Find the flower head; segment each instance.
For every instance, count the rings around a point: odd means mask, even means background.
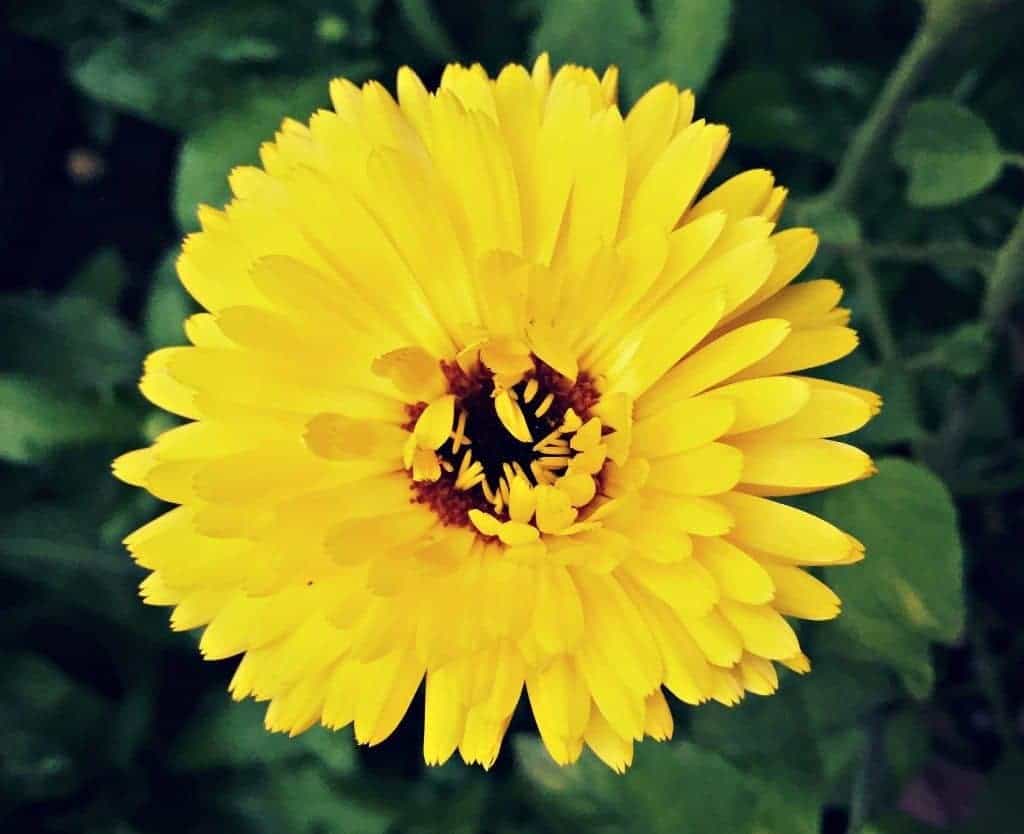
[[[177,268],[184,285],[206,310],[185,323],[192,346],[159,350],[148,358],[140,388],[152,402],[190,421],[114,462],[117,476],[179,506],[132,534],[125,543],[149,574],[140,589],[147,603],[173,606],[173,629],[205,628],[199,648],[208,659],[242,655],[230,692],[268,702],[267,727],[296,734],[316,723],[353,727],[360,743],[376,744],[392,733],[425,680],[425,759],[443,763],[457,749],[466,761],[492,764],[524,687],[546,749],[560,764],[575,761],[585,744],[615,770],[630,764],[634,741],[673,733],[665,690],[687,704],[737,703],[747,691],[766,696],[778,687],[776,663],[804,673],[810,665],[787,618],[830,619],[840,611],[837,597],[805,568],[861,560],[863,546],[823,520],[774,499],[862,479],[874,470],[865,453],[831,438],[862,427],[880,405],[869,392],[797,373],[848,354],[858,343],[831,279],[791,284],[816,251],[811,229],[775,230],[786,193],[766,170],[748,170],[709,190],[705,186],[728,142],[727,128],[693,119],[694,98],[667,83],[655,86],[623,118],[616,105],[616,75],[567,65],[553,76],[543,55],[531,70],[509,65],[493,80],[479,67],[449,66],[434,94],[407,68],[399,72],[397,103],[380,84],[331,83],[332,112],[319,110],[306,125],[289,120],[261,151],[262,167],[236,168],[229,177],[235,198],[223,211],[201,207],[202,231],[186,238]]]

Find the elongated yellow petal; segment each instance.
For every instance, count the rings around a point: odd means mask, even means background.
[[[777,556],[787,561],[810,564],[819,564],[844,561],[858,547],[846,534],[827,522],[801,510],[766,499],[734,492],[718,497],[719,501],[728,509],[735,522],[730,536],[742,547],[744,543]]]

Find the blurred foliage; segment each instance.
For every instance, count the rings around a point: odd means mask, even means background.
[[[58,47],[75,102],[110,170],[117,171],[116,125],[137,118],[178,136],[177,162],[150,174],[172,184],[174,228],[164,230],[167,253],[141,270],[103,240],[74,275],[44,276],[62,291],[0,295],[0,566],[5,617],[0,629],[0,809],[12,830],[128,834],[187,831],[490,834],[560,831],[767,834],[951,832],[1007,834],[1018,829],[1024,645],[1024,571],[1012,536],[1024,522],[1024,447],[1019,430],[1024,331],[1011,314],[1024,270],[1024,226],[1021,221],[1024,126],[1018,115],[1024,59],[1015,47],[1024,11],[995,0],[931,1],[927,18],[911,0],[811,4],[788,0],[548,0],[471,4],[445,0],[236,0],[213,4],[190,0],[37,0],[13,12],[18,32]],[[827,373],[883,393],[885,411],[855,439],[879,458],[877,478],[801,502],[864,540],[869,558],[855,567],[825,571],[845,604],[837,623],[802,630],[816,670],[808,677],[785,675],[778,695],[726,708],[676,709],[677,743],[640,745],[630,773],[616,777],[588,755],[573,769],[553,766],[520,714],[497,766],[489,775],[454,762],[433,771],[421,765],[416,717],[377,750],[356,749],[350,734],[313,730],[293,740],[263,732],[259,705],[231,703],[224,690],[231,664],[201,664],[191,636],[170,634],[161,611],[144,608],[134,596],[140,574],[118,545],[123,535],[156,512],[157,501],[115,484],[106,471],[115,452],[144,443],[175,421],[143,403],[133,387],[145,350],[182,341],[181,319],[196,309],[174,277],[175,239],[194,227],[197,202],[223,203],[229,169],[251,162],[285,115],[300,119],[326,102],[329,77],[393,79],[396,67],[409,63],[434,84],[446,60],[482,60],[492,72],[507,60],[530,60],[543,49],[557,61],[621,65],[624,106],[663,77],[699,90],[698,112],[732,127],[733,141],[718,177],[752,166],[770,166],[792,190],[786,222],[814,224],[823,240],[813,271],[841,277],[865,347]],[[901,56],[933,50],[916,73]]]

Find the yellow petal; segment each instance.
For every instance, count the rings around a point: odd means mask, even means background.
[[[673,229],[696,195],[707,174],[712,150],[711,141],[702,124],[694,124],[677,134],[646,175],[633,196],[623,220],[623,236],[652,225],[666,233]]]
[[[863,478],[875,471],[870,457],[855,447],[834,441],[817,439],[764,439],[752,436],[748,438],[734,438],[733,443],[742,453],[742,483],[757,486],[760,495],[774,494],[783,495],[827,488]]]
[[[449,394],[441,397],[431,402],[418,418],[414,430],[414,435],[420,448],[426,450],[435,450],[441,447],[448,439],[453,429],[455,397]]]
[[[829,523],[807,512],[768,499],[732,492],[717,498],[728,510],[736,522],[730,537],[742,548],[746,544],[790,562],[809,564],[825,564],[843,561],[857,548],[851,538]]]
[[[719,608],[723,615],[740,634],[746,649],[752,653],[770,659],[781,659],[790,657],[799,652],[800,648],[795,632],[785,619],[770,605],[751,605],[724,599],[719,603]]]
[[[569,495],[552,486],[544,485],[538,485],[534,491],[536,498],[536,525],[543,533],[557,533],[572,524],[576,519],[578,512],[572,505]]]
[[[859,340],[856,331],[843,326],[826,326],[811,329],[793,330],[778,347],[762,360],[752,364],[736,374],[736,379],[742,379],[783,374],[827,364],[845,356],[856,348]]]
[[[583,737],[587,745],[595,755],[616,773],[624,773],[632,763],[633,757],[633,743],[631,738],[625,737],[616,731],[603,716],[599,709],[593,708]]]
[[[856,389],[843,390],[844,386],[806,379],[801,381],[809,387],[809,397],[804,406],[785,420],[777,423],[757,433],[757,438],[802,438],[831,437],[850,433],[864,426],[877,410],[877,397]],[[798,378],[786,377],[794,380]]]
[[[702,617],[685,619],[683,623],[687,631],[710,662],[718,666],[729,667],[735,664],[743,654],[743,642],[739,633],[722,614],[717,607]]]
[[[728,431],[734,420],[735,408],[730,401],[709,395],[690,399],[684,399],[636,422],[633,429],[632,454],[653,458],[681,453],[704,445],[720,437]]]
[[[771,575],[759,562],[725,540],[717,538],[698,538],[695,547],[695,557],[713,576],[723,596],[742,602],[757,604],[769,602],[773,597],[775,591]]]
[[[652,464],[647,484],[651,487],[682,495],[713,495],[725,492],[733,488],[739,480],[745,464],[744,457],[736,448],[720,443],[711,443],[683,453],[656,459]]]
[[[310,450],[316,455],[329,459],[343,460],[357,458],[372,458],[397,461],[401,459],[403,447],[408,437],[407,432],[395,426],[384,423],[356,420],[338,414],[322,413],[313,418],[306,426],[305,440]]]
[[[771,577],[776,589],[773,606],[783,614],[810,620],[829,620],[839,615],[841,603],[839,597],[825,584],[804,570],[797,567],[769,562],[764,562],[763,567]]]
[[[395,350],[378,357],[372,362],[372,369],[375,374],[390,379],[397,389],[414,400],[430,402],[443,396],[447,390],[447,383],[437,360],[422,348],[416,347],[407,347]]]
[[[537,322],[532,322],[526,329],[527,339],[534,354],[541,360],[569,380],[575,382],[578,372],[576,356],[565,342],[557,329],[552,326]]]
[[[765,206],[770,198],[775,177],[768,171],[763,169],[752,169],[737,175],[724,182],[696,204],[687,216],[687,221],[698,218],[714,211],[724,210],[732,219],[739,219],[759,213]]]
[[[715,389],[712,396],[728,398],[736,409],[735,418],[728,431],[728,435],[736,435],[774,425],[786,420],[806,406],[811,395],[811,387],[801,380],[790,377],[766,377],[726,385]]]
[[[676,401],[701,392],[755,364],[778,348],[790,334],[790,323],[777,319],[766,319],[736,329],[720,337],[684,359],[658,382],[637,404],[638,415],[647,416]],[[763,373],[752,373],[748,376],[763,376]]]
[[[510,484],[509,507],[509,515],[512,521],[523,523],[529,523],[536,507],[536,496],[529,482],[521,476],[516,476]]]

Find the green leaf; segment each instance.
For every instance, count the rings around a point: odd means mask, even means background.
[[[799,677],[783,673],[779,692],[769,698],[749,697],[734,709],[707,704],[691,715],[691,734],[697,743],[719,752],[740,769],[785,793],[795,790],[819,804],[843,787],[860,751],[861,735],[856,727],[867,716],[892,697],[893,687],[883,668],[833,654],[814,641],[815,666],[810,675]]]
[[[285,84],[289,78],[317,76],[324,80],[366,64],[374,36],[372,19],[378,0],[332,0],[329,4],[308,0],[285,5],[273,0],[247,0],[223,6],[191,1],[132,0],[128,3],[105,3],[89,0],[71,5],[41,0],[19,10],[17,24],[30,33],[64,45],[69,78],[90,99],[179,131],[193,131],[232,111],[239,101],[258,94],[265,85]]]
[[[183,769],[199,771],[225,767],[264,766],[272,762],[300,758],[303,749],[286,735],[271,733],[264,728],[263,719],[265,707],[250,700],[234,703],[226,693],[212,693],[197,708],[195,718],[175,744],[171,759],[173,765]]]
[[[594,68],[599,74],[607,65],[616,64],[625,71],[633,66],[649,31],[649,23],[639,10],[635,0],[555,0],[541,4],[542,11],[539,23],[532,36],[532,48],[535,53],[549,51],[554,65],[571,62]]]
[[[431,0],[399,0],[398,6],[401,14],[423,48],[432,58],[442,61],[454,59],[457,52],[456,48],[434,10]]]
[[[880,448],[918,440],[924,435],[919,419],[910,377],[905,370],[897,365],[875,365],[866,360],[860,351],[823,370],[826,377],[849,384],[866,388],[880,395],[883,400],[882,409],[868,424],[854,435],[855,442],[862,446]]]
[[[88,297],[109,309],[116,309],[119,298],[128,280],[127,268],[118,251],[112,247],[106,247],[96,252],[78,272],[66,289],[69,294]]]
[[[144,332],[151,347],[160,347],[181,344],[184,338],[183,323],[187,317],[198,311],[198,307],[185,290],[178,278],[175,265],[178,253],[177,249],[173,249],[162,258],[156,269],[144,311]]]
[[[963,554],[955,509],[946,486],[931,472],[905,460],[890,458],[878,461],[878,476],[826,493],[823,503],[823,516],[861,540],[866,545],[866,559],[857,565],[826,570],[828,581],[843,601],[843,614],[833,628],[858,648],[857,656],[875,655],[900,673],[909,691],[916,696],[926,695],[932,680],[927,648],[930,642],[952,643],[960,637],[964,624]]]
[[[326,831],[348,834],[383,834],[391,828],[395,813],[380,807],[372,807],[356,798],[339,793],[321,770],[311,765],[301,767],[280,769],[272,783],[272,794],[269,805],[280,817],[283,824],[280,830],[302,834],[319,834]]]
[[[994,347],[991,331],[985,324],[977,322],[969,322],[960,326],[944,337],[937,348],[939,364],[957,376],[967,378],[978,375],[988,364]]]
[[[89,688],[68,676],[50,660],[37,655],[22,654],[0,656],[4,671],[0,684],[0,795],[0,808],[13,801],[36,801],[56,798],[71,793],[79,782],[89,775],[83,770],[86,754],[92,768],[103,762],[105,735],[104,718],[112,706]]]
[[[918,102],[911,107],[893,146],[894,160],[909,173],[907,199],[913,206],[932,207],[954,204],[981,192],[999,176],[1004,158],[996,137],[985,122],[966,107],[948,99],[931,99]]]
[[[624,92],[627,100],[634,99],[659,81],[669,80],[683,87],[699,89],[713,72],[727,41],[731,6],[727,0],[651,0],[651,17],[644,16],[635,0],[558,0],[542,4],[539,24],[532,37],[533,52],[549,51],[555,64],[570,62],[592,67],[599,72],[608,65],[615,64],[622,70]]]
[[[663,80],[673,81],[682,88],[701,89],[716,67],[728,40],[732,4],[730,0],[652,0],[654,42],[644,59],[635,65],[636,71],[631,73],[624,69],[628,92],[634,97],[638,96],[647,88]]]
[[[714,119],[728,125],[736,143],[760,149],[786,149],[821,155],[832,148],[832,138],[824,139],[822,122],[808,110],[798,98],[792,82],[786,74],[775,68],[745,68],[717,82],[714,86],[708,108]]]
[[[89,442],[130,439],[134,433],[133,415],[117,406],[93,402],[79,395],[60,390],[37,379],[13,375],[0,375],[0,459],[18,463],[29,463],[41,460],[60,448]]]
[[[122,321],[94,299],[81,296],[65,296],[53,300],[39,294],[28,293],[18,295],[0,296],[0,370],[32,376],[74,389],[106,392],[114,386],[137,378],[143,354],[142,339]]]
[[[805,225],[814,229],[824,243],[836,245],[852,245],[860,242],[862,237],[860,222],[856,215],[846,209],[833,205],[831,202],[811,199],[797,203],[794,207],[794,219],[800,225]]]
[[[179,224],[185,230],[197,228],[196,211],[200,203],[220,207],[229,201],[230,193],[227,178],[231,168],[258,163],[259,143],[271,139],[284,118],[289,116],[304,121],[317,107],[326,104],[328,87],[325,78],[318,76],[300,81],[268,83],[221,117],[189,136],[182,149],[175,178],[174,210]]]
[[[748,831],[755,815],[758,792],[747,776],[720,756],[691,744],[645,742],[636,746],[634,764],[624,775],[618,776],[587,751],[575,766],[562,768],[553,762],[535,738],[518,737],[515,741],[516,755],[525,776],[550,802],[574,815],[582,814],[586,824],[582,830],[599,832],[642,831],[646,834],[677,834],[683,829],[689,834],[717,834],[728,831]]]

